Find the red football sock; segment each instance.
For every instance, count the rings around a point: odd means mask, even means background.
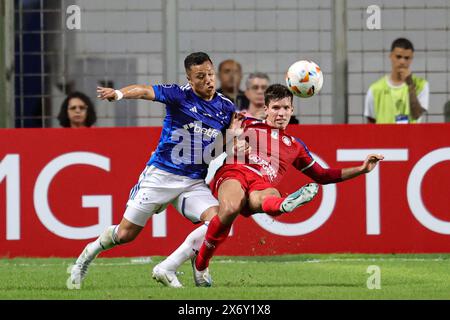
[[[218,216],[216,215],[209,223],[208,229],[206,234],[205,239],[200,249],[196,259],[196,266],[197,270],[201,271],[207,268],[210,260],[221,243],[225,241],[230,231],[232,225],[223,225]]]
[[[286,198],[281,198],[277,196],[268,196],[263,200],[262,207],[263,211],[269,215],[274,216],[275,216],[279,215],[283,213],[280,209],[281,204],[285,199]]]

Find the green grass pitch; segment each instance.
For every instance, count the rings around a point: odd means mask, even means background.
[[[331,255],[292,255],[269,257],[215,257],[209,266],[215,283],[212,288],[196,288],[193,283],[190,263],[185,263],[180,269],[179,279],[186,287],[179,289],[167,288],[151,279],[151,270],[163,257],[151,257],[151,261],[127,258],[98,258],[91,267],[81,290],[68,290],[66,286],[67,268],[75,259],[49,258],[45,259],[29,258],[0,259],[0,299],[154,299],[158,300],[175,299],[182,300],[233,299],[266,299],[270,300],[287,299],[421,299],[450,299],[450,254],[414,255],[379,255],[333,254]],[[381,289],[368,289],[367,282],[371,275],[366,271],[370,265],[379,266]]]

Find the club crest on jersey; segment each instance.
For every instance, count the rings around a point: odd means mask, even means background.
[[[288,146],[291,146],[292,144],[292,142],[290,138],[286,136],[283,136],[282,139],[283,143]]]

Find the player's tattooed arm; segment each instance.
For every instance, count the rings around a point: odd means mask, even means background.
[[[97,87],[97,97],[102,100],[114,101],[124,99],[134,99],[155,100],[155,94],[154,90],[152,86],[144,85],[131,85],[117,90],[111,88]]]

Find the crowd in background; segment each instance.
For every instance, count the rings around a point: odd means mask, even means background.
[[[430,90],[428,81],[413,74],[411,66],[414,56],[414,46],[408,39],[400,38],[393,41],[389,55],[392,71],[370,85],[365,97],[364,114],[368,123],[384,124],[389,123],[394,124],[417,123],[421,122],[422,115],[429,109],[429,94]],[[264,72],[251,72],[245,81],[245,91],[241,90],[241,84],[243,76],[242,65],[237,61],[229,59],[220,62],[216,73],[221,86],[216,91],[233,101],[236,107],[236,111],[243,112],[248,116],[264,120],[265,115],[264,108],[264,92],[270,84],[270,77]],[[92,127],[96,121],[96,114],[94,105],[87,95],[80,92],[74,92],[69,94],[62,104],[58,119],[62,127]],[[450,121],[450,100],[444,107],[446,123]],[[302,121],[293,116],[288,124],[298,124]]]

